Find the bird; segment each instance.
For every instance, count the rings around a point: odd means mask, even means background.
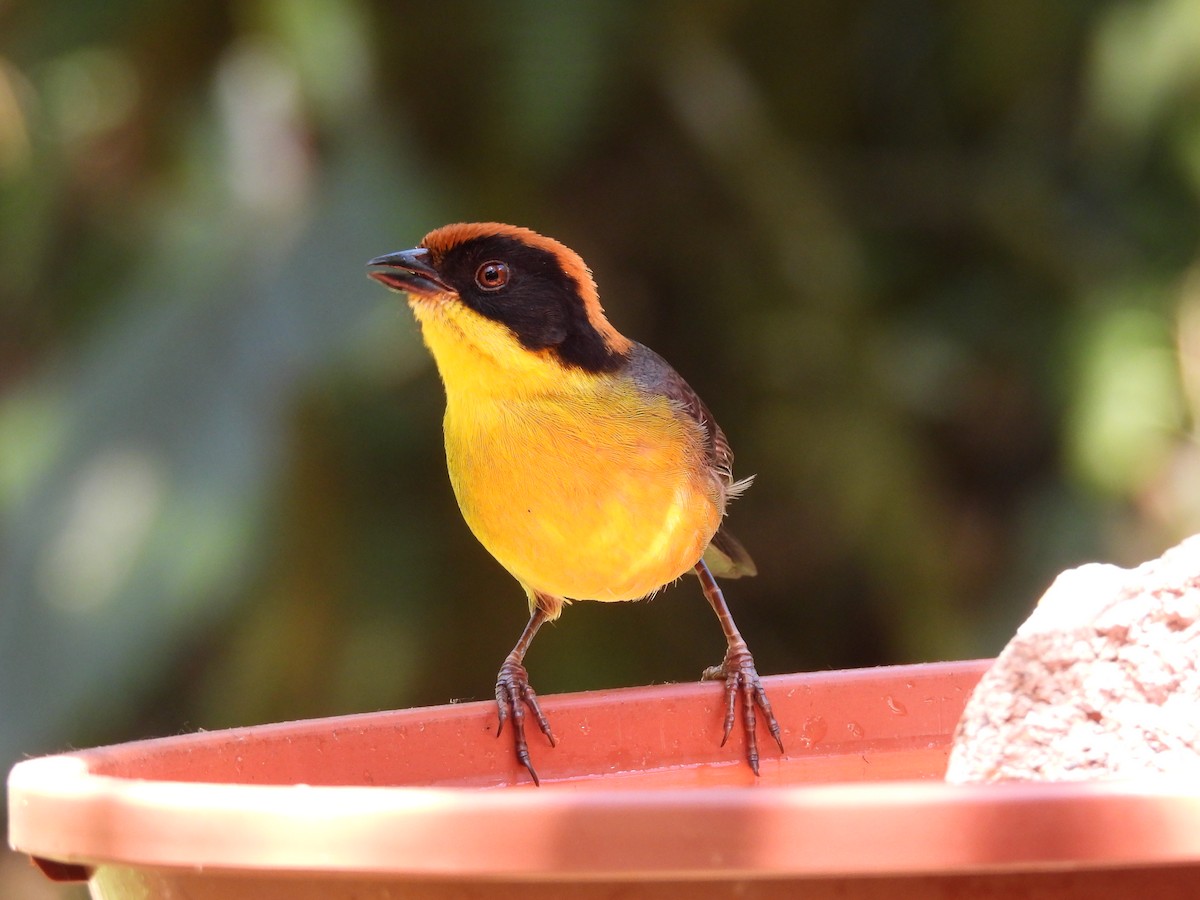
[[[691,571],[695,573],[727,639],[723,662],[704,670],[701,679],[724,681],[724,747],[734,726],[737,703],[741,700],[747,762],[758,776],[757,712],[783,754],[782,734],[752,657],[715,579],[756,574],[754,560],[722,523],[728,505],[753,479],[734,480],[731,446],[702,399],[670,365],[651,349],[622,335],[606,318],[592,273],[576,251],[531,229],[494,222],[449,224],[428,232],[415,248],[371,258],[369,278],[405,295],[443,382],[446,404],[443,425],[446,460],[452,489],[467,525],[484,548],[517,580],[528,598],[529,621],[498,672],[495,691],[499,736],[510,721],[516,759],[539,785],[524,731],[528,713],[553,748],[557,742],[523,662],[536,632],[572,601],[629,601],[649,597]]]

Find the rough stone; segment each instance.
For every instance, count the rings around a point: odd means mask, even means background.
[[[1130,570],[1094,563],[1061,573],[976,688],[958,724],[945,779],[955,783],[1013,780],[1079,780],[1169,774],[1185,777],[1200,777],[1200,536],[1192,537],[1157,559]]]

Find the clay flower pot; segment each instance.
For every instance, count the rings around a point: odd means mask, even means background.
[[[1200,882],[1200,784],[1141,783],[947,785],[941,781],[951,732],[986,662],[960,662],[765,678],[784,733],[787,757],[766,751],[758,780],[743,762],[739,732],[723,750],[718,745],[723,693],[717,684],[670,685],[546,697],[543,704],[561,742],[552,750],[535,734],[531,744],[543,786],[535,789],[513,759],[508,735],[496,740],[493,704],[473,703],[202,733],[65,754],[19,763],[9,776],[9,840],[54,878],[89,880],[93,897],[283,900],[484,897],[715,897],[902,898],[959,896],[1073,898],[1192,896]]]

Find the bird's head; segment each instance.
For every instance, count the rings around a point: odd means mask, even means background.
[[[606,321],[591,272],[574,250],[528,229],[496,223],[451,224],[428,233],[416,248],[372,258],[370,277],[391,289],[405,293],[448,384],[448,367],[466,365],[462,352],[489,359],[507,371],[523,371],[531,367],[589,372],[611,371],[621,363],[633,345]]]

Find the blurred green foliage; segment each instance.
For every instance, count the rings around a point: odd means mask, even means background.
[[[671,360],[713,408],[756,484],[730,517],[763,574],[729,586],[730,601],[764,672],[994,654],[1057,570],[1092,558],[1134,563],[1198,528],[1200,461],[1190,430],[1200,394],[1200,6],[1191,0],[1011,0],[942,5],[921,0],[659,2],[229,0],[207,3],[0,3],[0,769],[23,755],[148,734],[485,696],[527,613],[519,588],[472,540],[449,493],[440,446],[441,390],[406,308],[364,277],[365,259],[414,245],[427,230],[450,221],[495,219],[528,225],[568,242],[593,265],[612,321]],[[648,604],[575,606],[534,644],[528,663],[541,692],[693,678],[721,655],[722,636],[690,579]]]

